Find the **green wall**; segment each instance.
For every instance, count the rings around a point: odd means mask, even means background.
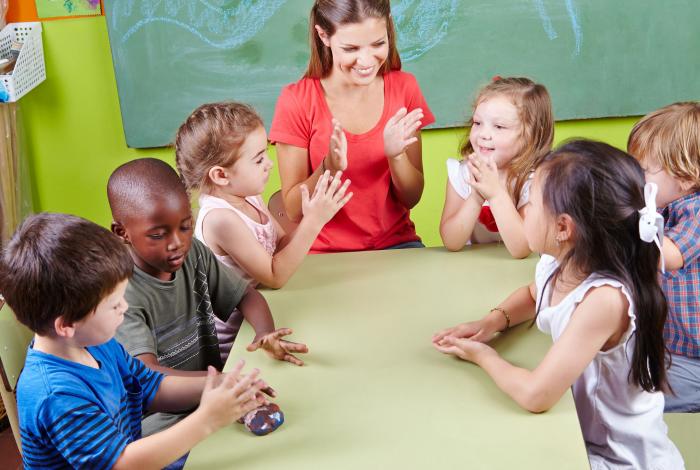
[[[73,213],[107,226],[111,220],[107,203],[105,185],[111,171],[119,165],[134,158],[153,157],[162,159],[174,165],[173,151],[165,148],[142,150],[128,148],[125,143],[107,32],[104,17],[45,22],[43,36],[47,75],[47,80],[21,100],[22,124],[26,139],[25,156],[29,161],[34,186],[33,199],[35,210]],[[463,129],[443,129],[423,132],[423,147],[426,187],[422,200],[411,214],[426,245],[441,245],[438,230],[446,177],[445,159],[456,156]],[[559,122],[556,127],[556,142],[577,136],[600,139],[624,149],[628,133],[637,118],[612,118],[592,120]],[[279,187],[279,179],[276,170],[270,180],[266,196]]]

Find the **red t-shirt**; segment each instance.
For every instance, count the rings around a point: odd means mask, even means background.
[[[349,191],[354,193],[353,197],[322,230],[313,244],[311,251],[316,253],[325,252],[381,249],[405,242],[420,240],[409,217],[409,210],[401,204],[394,192],[387,158],[384,153],[383,131],[387,121],[403,106],[410,111],[416,108],[423,108],[422,126],[427,126],[435,120],[413,75],[400,71],[392,71],[384,75],[384,108],[380,119],[372,129],[362,135],[345,132],[348,144],[348,166],[343,175],[352,181]],[[269,135],[272,143],[280,142],[308,150],[310,173],[318,167],[328,152],[331,130],[332,116],[325,99],[324,91],[319,79],[304,78],[283,88],[277,103]]]

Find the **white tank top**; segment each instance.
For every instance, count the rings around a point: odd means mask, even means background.
[[[628,381],[635,341],[636,318],[631,296],[627,288],[616,280],[592,274],[555,306],[550,308],[551,282],[543,292],[546,281],[558,266],[556,259],[544,254],[536,267],[537,304],[540,309],[536,324],[540,330],[551,335],[554,342],[563,334],[575,309],[590,289],[605,285],[620,289],[629,302],[629,326],[618,345],[607,351],[600,351],[573,385],[572,390],[581,427],[592,469],[684,469],[684,464],[681,455],[667,435],[667,427],[663,420],[664,398],[662,392],[649,393]]]
[[[226,209],[231,210],[237,214],[250,230],[253,235],[269,254],[272,256],[276,250],[277,234],[272,218],[263,201],[261,196],[249,196],[244,198],[259,211],[265,223],[261,224],[247,216],[245,213],[234,207],[225,200],[217,197],[205,194],[201,194],[199,198],[199,210],[196,221],[194,234],[196,238],[206,245],[208,245],[203,235],[203,222],[208,213],[213,209]],[[251,276],[240,267],[235,262],[229,255],[221,255],[214,253],[218,260],[235,271],[243,278],[249,281],[253,281]],[[257,281],[252,283],[257,286]]]

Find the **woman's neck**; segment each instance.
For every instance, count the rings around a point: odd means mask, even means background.
[[[378,85],[383,84],[383,76],[377,75],[373,81],[367,85],[358,85],[350,81],[346,80],[338,73],[334,71],[327,77],[320,80],[326,96],[334,98],[340,96],[349,99],[355,100],[372,93]]]

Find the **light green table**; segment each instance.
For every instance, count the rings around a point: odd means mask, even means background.
[[[267,437],[255,437],[237,424],[223,429],[193,449],[187,462],[187,468],[285,469],[505,469],[588,469],[587,458],[571,394],[567,393],[553,409],[537,416],[521,409],[477,366],[438,353],[431,345],[432,333],[461,321],[479,318],[512,291],[533,279],[536,259],[512,260],[503,246],[482,246],[451,254],[442,249],[417,249],[310,256],[285,288],[277,291],[264,291],[278,325],[296,330],[292,338],[307,343],[310,349],[303,368],[271,360],[263,352],[247,353],[244,348],[252,338],[250,326],[244,325],[230,357],[246,359],[248,365],[261,368],[263,377],[279,392],[277,402],[285,413],[285,424]],[[496,349],[513,364],[534,368],[551,345],[551,338],[522,324],[494,342]]]

